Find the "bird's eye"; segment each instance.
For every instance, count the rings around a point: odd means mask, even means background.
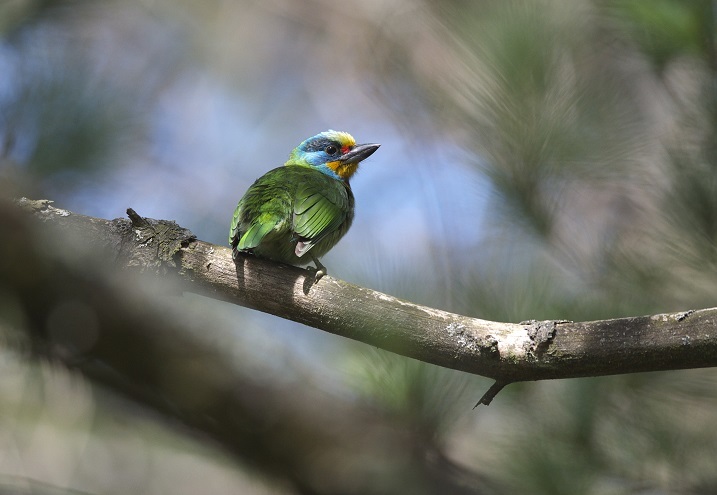
[[[325,152],[330,155],[332,156],[335,155],[338,151],[337,147],[332,145],[330,145],[325,148]]]

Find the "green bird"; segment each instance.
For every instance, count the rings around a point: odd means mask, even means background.
[[[307,139],[292,151],[284,166],[269,171],[254,182],[238,203],[231,222],[229,238],[235,260],[239,252],[252,253],[257,256],[292,265],[306,265],[312,260],[316,265],[315,283],[328,272],[318,259],[329,251],[346,234],[354,218],[354,198],[349,182],[360,162],[370,156],[379,148],[380,144],[366,144],[358,145],[349,133],[329,130]]]

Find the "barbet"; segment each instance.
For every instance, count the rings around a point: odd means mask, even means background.
[[[263,258],[294,265],[304,265],[312,261],[316,264],[316,283],[327,271],[318,259],[329,251],[346,233],[350,227],[354,216],[354,199],[349,182],[360,162],[370,156],[379,148],[380,144],[366,144],[358,145],[349,133],[330,130],[307,139],[292,151],[285,165],[267,172],[251,185],[236,207],[231,224],[229,238],[235,260],[238,252],[248,252]]]

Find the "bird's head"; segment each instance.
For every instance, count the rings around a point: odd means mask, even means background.
[[[380,144],[367,144],[357,145],[353,137],[345,132],[329,130],[312,137],[304,141],[292,151],[286,165],[310,166],[336,179],[348,181],[356,171],[360,162],[370,156],[379,148]]]

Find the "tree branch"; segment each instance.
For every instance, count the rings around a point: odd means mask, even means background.
[[[232,332],[205,332],[204,327],[214,324],[210,315],[178,309],[179,298],[164,298],[166,283],[152,285],[158,278],[150,274],[170,275],[180,268],[178,251],[192,243],[193,236],[173,223],[132,217],[136,222],[90,218],[50,207],[47,201],[21,201],[22,208],[32,211],[39,223],[0,200],[0,349],[57,363],[154,411],[185,435],[195,434],[224,448],[229,454],[299,493],[316,495],[350,493],[380,494],[403,490],[415,494],[446,493],[457,495],[482,493],[483,478],[448,460],[431,438],[413,425],[405,425],[358,402],[335,396],[306,382],[274,379],[271,364],[265,369],[251,359],[254,349],[237,347]],[[117,264],[150,273],[149,277],[126,270],[117,270]],[[150,296],[157,288],[160,297]]]
[[[248,255],[234,263],[229,248],[204,242],[173,222],[144,219],[129,209],[130,219],[103,220],[75,214],[52,207],[49,203],[23,200],[19,203],[46,222],[71,231],[78,241],[104,249],[114,263],[164,275],[176,272],[183,282],[182,289],[235,303],[430,363],[492,378],[502,385],[517,381],[580,377],[717,366],[717,308],[588,322],[573,322],[558,320],[501,323],[472,318],[413,303],[327,276],[312,286],[313,273],[304,269],[274,263]],[[490,392],[480,402],[490,402]]]

